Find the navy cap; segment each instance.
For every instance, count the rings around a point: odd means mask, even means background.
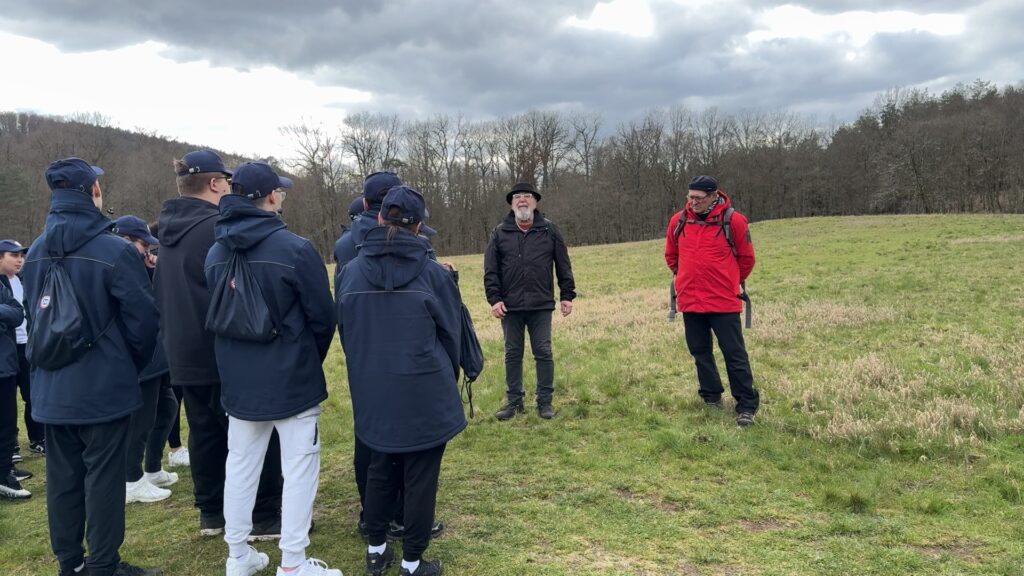
[[[115,226],[113,232],[119,235],[141,240],[147,244],[152,245],[159,245],[158,239],[154,237],[145,221],[138,217],[133,215],[126,215],[118,218],[114,221]]]
[[[0,253],[26,253],[28,249],[15,240],[11,239],[0,240]]]
[[[710,176],[700,175],[693,178],[688,185],[688,189],[691,190],[703,191],[709,194],[716,192],[718,189],[718,183],[716,179]]]
[[[426,218],[426,210],[424,198],[418,191],[406,186],[395,186],[388,191],[382,203],[380,214],[383,219],[395,223],[408,225],[423,222]],[[398,214],[394,216],[388,215],[394,209],[398,209]]]
[[[428,237],[432,237],[437,235],[437,231],[424,223],[420,225],[419,234]]]
[[[532,194],[538,202],[541,200],[541,195],[531,183],[525,182],[519,182],[513,186],[513,188],[506,195],[506,202],[511,205],[513,194],[527,192]]]
[[[401,181],[396,174],[392,172],[383,171],[373,173],[367,176],[364,181],[363,190],[363,196],[370,205],[380,204],[389,190],[393,187],[402,185]]]
[[[349,207],[349,215],[352,220],[354,220],[365,210],[365,206],[363,197],[358,197],[352,201]]]
[[[250,199],[259,199],[267,196],[279,188],[291,188],[293,183],[290,179],[280,177],[268,163],[260,161],[250,161],[240,165],[235,169],[232,179],[232,193],[244,196]]]
[[[102,169],[92,165],[77,157],[71,157],[52,162],[44,172],[50,190],[59,189],[54,185],[59,182],[65,182],[61,188],[89,192],[97,177],[105,172]]]
[[[209,150],[199,150],[187,153],[181,160],[188,166],[187,170],[177,172],[177,176],[184,176],[192,174],[220,172],[231,178],[232,172],[227,170],[222,161],[219,155]]]

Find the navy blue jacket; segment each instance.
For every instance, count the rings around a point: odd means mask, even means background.
[[[210,293],[206,283],[204,266],[208,251],[214,242],[214,225],[219,214],[218,206],[199,198],[182,197],[165,201],[159,219],[160,254],[153,282],[155,297],[163,319],[159,338],[169,364],[172,384],[184,386],[218,385],[219,377],[214,351],[214,336],[205,330],[205,319],[210,300]]]
[[[94,337],[102,332],[102,336],[83,356],[66,366],[54,371],[32,367],[32,417],[42,423],[80,425],[113,421],[130,414],[142,405],[138,372],[151,360],[156,341],[159,319],[146,270],[134,246],[110,232],[113,224],[96,209],[88,195],[77,191],[55,190],[52,194],[51,207],[43,234],[34,241],[28,253],[23,271],[26,300],[31,315],[53,255],[65,254],[63,263],[77,295],[86,333]]]
[[[245,197],[229,195],[220,200],[220,217],[215,226],[216,241],[206,258],[206,283],[213,289],[225,271],[233,249],[244,252],[272,315],[279,327],[280,336],[269,342],[251,342],[215,336],[216,357],[222,385],[221,402],[227,412],[238,419],[253,421],[279,420],[300,413],[326,399],[328,395],[322,365],[329,349],[334,330],[333,305],[326,269],[318,253],[309,241],[286,230],[285,225],[276,214],[260,209]]]
[[[366,234],[357,257],[342,269],[336,291],[339,334],[345,351],[356,436],[373,450],[388,453],[399,453],[425,450],[445,443],[462,431],[466,424],[456,379],[459,364],[461,298],[449,271],[428,256],[428,244],[402,228],[392,240],[387,239],[388,227],[377,227]]]
[[[24,311],[21,305],[14,296],[13,291],[6,276],[0,274],[0,378],[7,378],[17,374],[19,365],[16,338],[16,329],[25,320]]]
[[[140,382],[148,381],[162,376],[169,371],[168,361],[162,345],[158,342],[151,360],[139,375]],[[152,281],[155,270],[146,267],[147,273]]]
[[[334,247],[334,259],[336,264],[335,277],[335,286],[337,286],[338,275],[343,267],[357,256],[358,250],[368,232],[378,226],[377,220],[380,206],[379,205],[361,213],[352,223],[350,227],[343,229]]]

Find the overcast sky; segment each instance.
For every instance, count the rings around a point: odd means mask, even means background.
[[[300,122],[336,127],[347,114],[360,110],[395,112],[406,118],[460,112],[472,119],[486,119],[534,108],[602,111],[609,125],[640,116],[647,109],[682,103],[696,110],[715,105],[729,112],[745,108],[787,109],[821,119],[851,120],[881,92],[895,86],[927,88],[933,93],[979,78],[1004,86],[1024,81],[1024,0],[851,0],[776,2],[769,0],[451,0],[393,0],[379,5],[331,0],[178,0],[174,2],[146,0],[0,0],[0,109],[64,115],[79,112],[100,112],[121,128],[154,131],[164,136],[244,155],[289,156],[291,148],[277,127]]]

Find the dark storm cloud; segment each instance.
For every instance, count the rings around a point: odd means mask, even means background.
[[[510,2],[499,0],[428,2],[405,0],[372,5],[318,0],[284,3],[268,0],[209,3],[198,0],[182,0],[177,3],[121,0],[94,3],[46,0],[5,9],[0,28],[52,42],[67,51],[113,48],[152,39],[168,45],[167,55],[179,61],[203,60],[240,69],[271,64],[315,79],[318,83],[360,89],[373,93],[368,109],[412,115],[454,111],[482,119],[539,107],[598,110],[616,118],[628,118],[651,108],[686,102],[730,108],[773,107],[842,114],[848,120],[879,92],[893,86],[987,77],[977,57],[1014,66],[1004,47],[1022,42],[1009,23],[1024,21],[1020,3],[1007,0],[985,2],[973,7],[963,36],[937,36],[921,32],[877,35],[850,60],[845,57],[849,47],[806,39],[780,39],[748,45],[745,36],[755,28],[759,11],[785,3],[741,2],[702,3],[698,8],[667,0],[651,1],[657,33],[648,39],[562,26],[567,17],[588,18],[595,0]],[[924,14],[964,10],[960,1],[848,1],[791,3],[825,15],[851,10],[907,10]],[[989,33],[990,25],[1004,28],[1003,34]]]

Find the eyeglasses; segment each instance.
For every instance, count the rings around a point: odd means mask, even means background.
[[[512,195],[512,199],[532,198],[534,197],[532,193],[517,193]]]
[[[712,194],[701,196],[697,196],[689,195],[688,194],[687,199],[692,202],[701,202],[707,200],[707,199],[712,197]]]
[[[225,176],[221,176],[215,177],[211,180],[214,181],[221,179],[225,180],[229,185],[233,183],[231,177]]]
[[[282,188],[277,188],[279,189],[274,190],[279,193],[282,201],[286,199],[287,195],[287,191],[286,190]]]

